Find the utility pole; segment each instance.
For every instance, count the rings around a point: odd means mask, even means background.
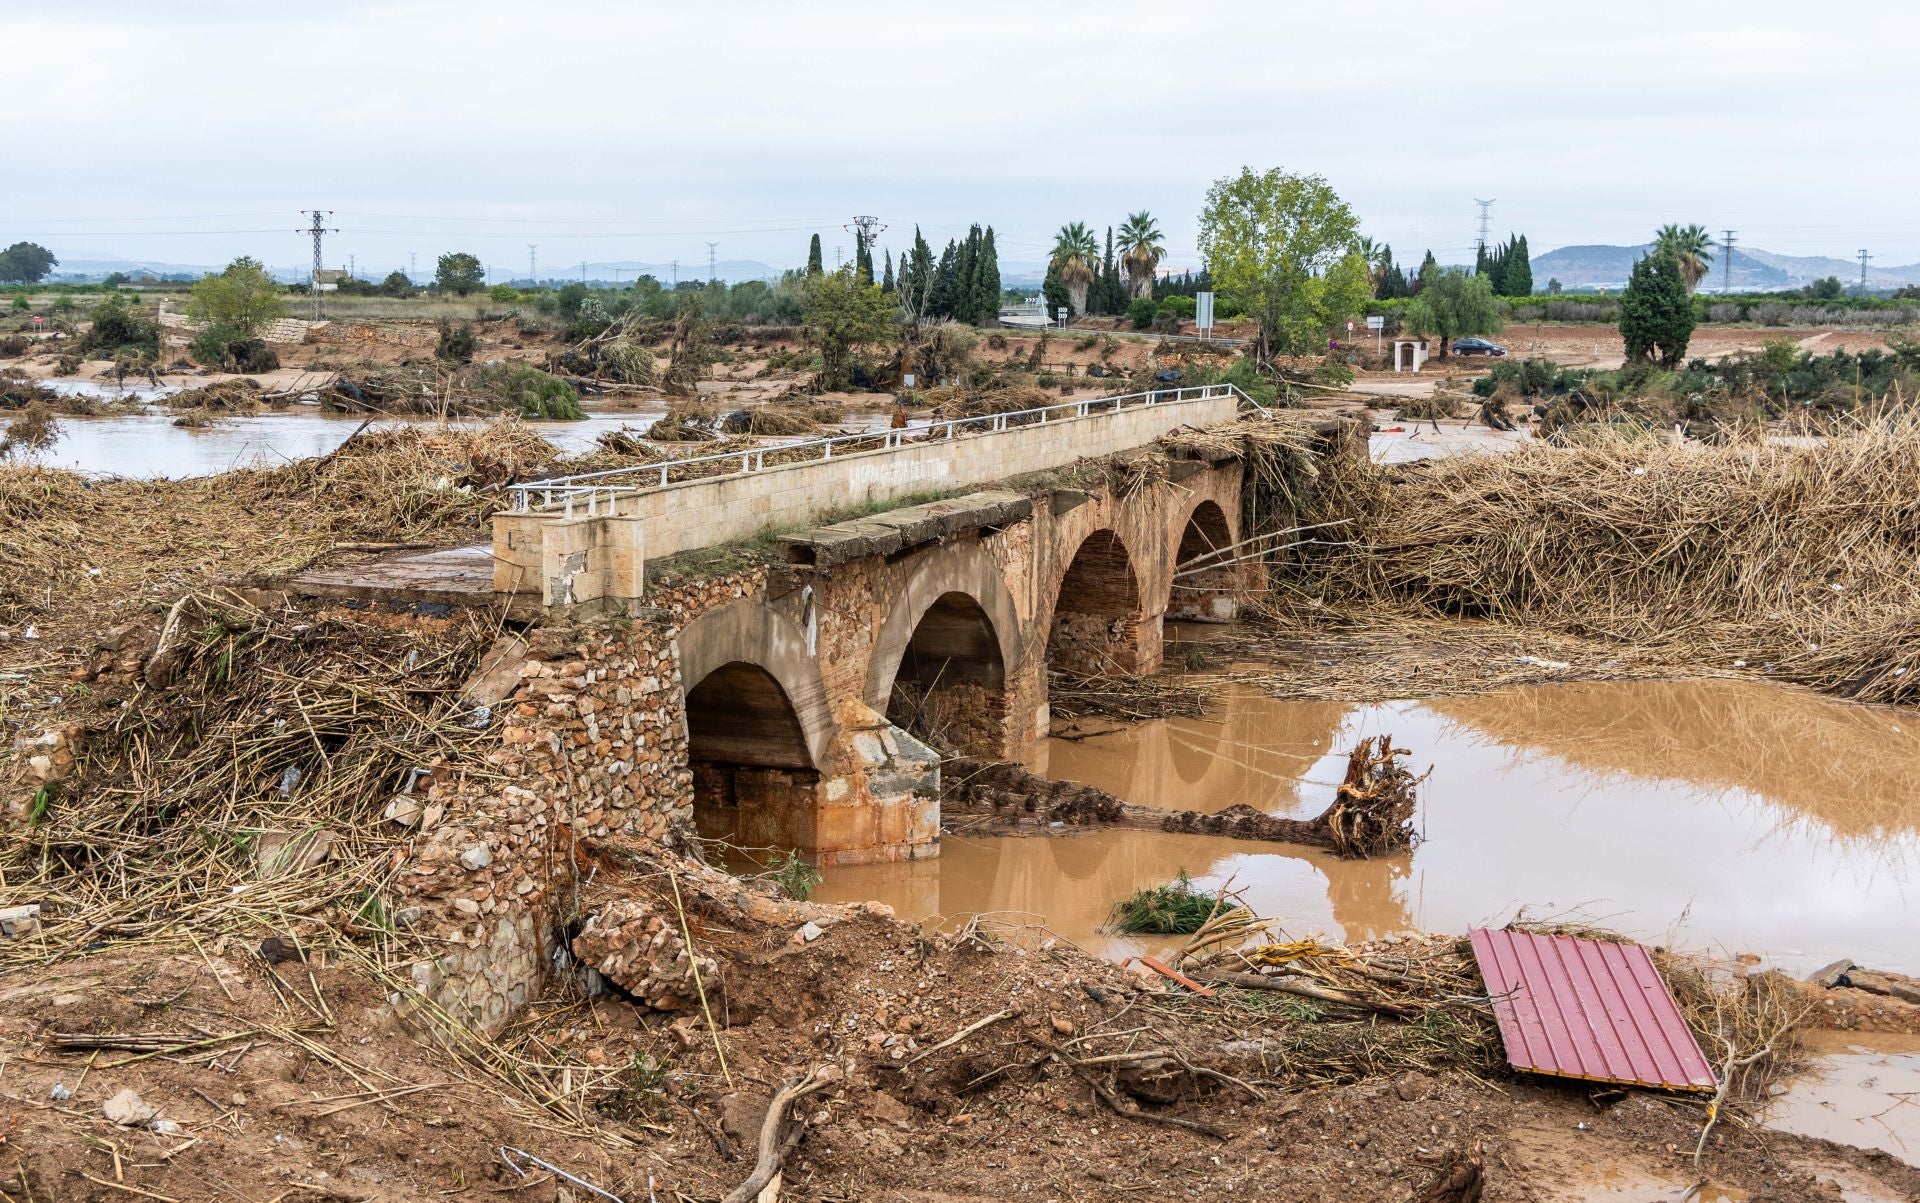
[[[1723,238],[1721,244],[1723,252],[1723,296],[1730,294],[1730,285],[1733,250],[1736,243],[1737,231],[1729,228],[1723,230]]]
[[[351,279],[357,279],[357,264],[354,256],[350,253],[349,260],[348,277]]]
[[[672,282],[673,290],[677,292],[677,279],[678,265],[677,258],[671,262]]]
[[[708,241],[707,244],[709,248],[709,282],[717,280],[716,262],[717,242],[712,241]]]
[[[408,278],[410,283],[417,281],[417,252],[409,251]]]
[[[1479,207],[1478,231],[1476,265],[1484,258],[1490,231],[1490,208],[1495,203],[1495,199],[1480,199],[1476,198],[1475,202]]]
[[[1857,253],[1861,266],[1860,270],[1859,295],[1865,297],[1867,290],[1867,263],[1873,257],[1866,248],[1862,248]]]
[[[860,215],[853,218],[850,224],[842,227],[856,235],[856,264],[864,253],[869,256],[878,234],[887,228],[878,218],[870,215]]]
[[[836,269],[844,265],[843,248],[841,244],[835,244],[835,253]]]
[[[587,281],[587,262],[583,260],[580,266],[582,284],[585,285]]]
[[[529,256],[529,275],[530,287],[537,286],[537,244],[528,244]]]
[[[323,223],[325,217],[330,217],[332,211],[310,210],[311,225],[296,233],[310,233],[312,240],[312,267],[309,282],[310,292],[313,302],[313,320],[317,321],[321,319],[320,274],[323,268],[322,246],[323,234],[339,232],[337,228],[326,228]]]

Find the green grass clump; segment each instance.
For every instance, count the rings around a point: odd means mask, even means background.
[[[1144,888],[1115,904],[1109,920],[1109,927],[1119,934],[1189,934],[1198,930],[1217,909],[1222,913],[1238,909],[1237,905],[1196,887],[1185,870],[1181,870],[1172,882],[1156,887]]]

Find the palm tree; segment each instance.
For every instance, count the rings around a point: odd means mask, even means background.
[[[1083,222],[1073,222],[1060,228],[1050,258],[1050,264],[1068,290],[1071,304],[1076,313],[1085,313],[1087,291],[1096,273],[1100,259],[1099,245],[1090,230]]]
[[[1699,281],[1707,274],[1713,259],[1709,249],[1715,245],[1707,230],[1697,224],[1682,227],[1676,224],[1669,224],[1660,228],[1656,235],[1654,247],[1656,253],[1672,253],[1678,261],[1689,293],[1694,291]]]
[[[1121,256],[1127,278],[1129,298],[1150,297],[1156,267],[1165,256],[1166,250],[1160,241],[1163,236],[1151,214],[1144,210],[1127,216],[1119,230]]]
[[[1392,265],[1391,250],[1387,244],[1379,242],[1370,236],[1362,234],[1356,237],[1353,248],[1368,264],[1371,281],[1377,290],[1381,281],[1385,279]]]

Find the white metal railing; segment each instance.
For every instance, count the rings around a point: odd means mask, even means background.
[[[1003,413],[940,420],[923,427],[856,433],[579,474],[512,486],[512,511],[559,509],[569,519],[582,509],[588,517],[613,513],[618,497],[668,486],[674,470],[738,462],[736,472],[711,472],[687,479],[717,479],[834,458],[835,447],[846,449],[858,443],[857,452],[895,450],[972,433],[987,433],[1134,408],[1237,395],[1244,404],[1258,405],[1234,384],[1218,384],[1164,389],[1069,401],[1053,405]],[[770,453],[780,457],[770,466],[766,460]]]

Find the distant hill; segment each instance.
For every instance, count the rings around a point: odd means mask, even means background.
[[[1531,265],[1536,287],[1544,289],[1548,280],[1556,278],[1567,292],[1582,292],[1600,290],[1617,291],[1625,287],[1634,263],[1648,252],[1652,244],[1633,246],[1593,244],[1563,247],[1532,257]],[[1790,256],[1736,245],[1732,258],[1731,286],[1734,291],[1777,291],[1802,287],[1818,279],[1834,275],[1850,285],[1859,279],[1858,262],[1822,256]],[[1870,289],[1890,289],[1920,283],[1920,264],[1869,269],[1867,279]],[[1726,266],[1716,251],[1710,276],[1701,286],[1705,291],[1719,291],[1725,278]]]

